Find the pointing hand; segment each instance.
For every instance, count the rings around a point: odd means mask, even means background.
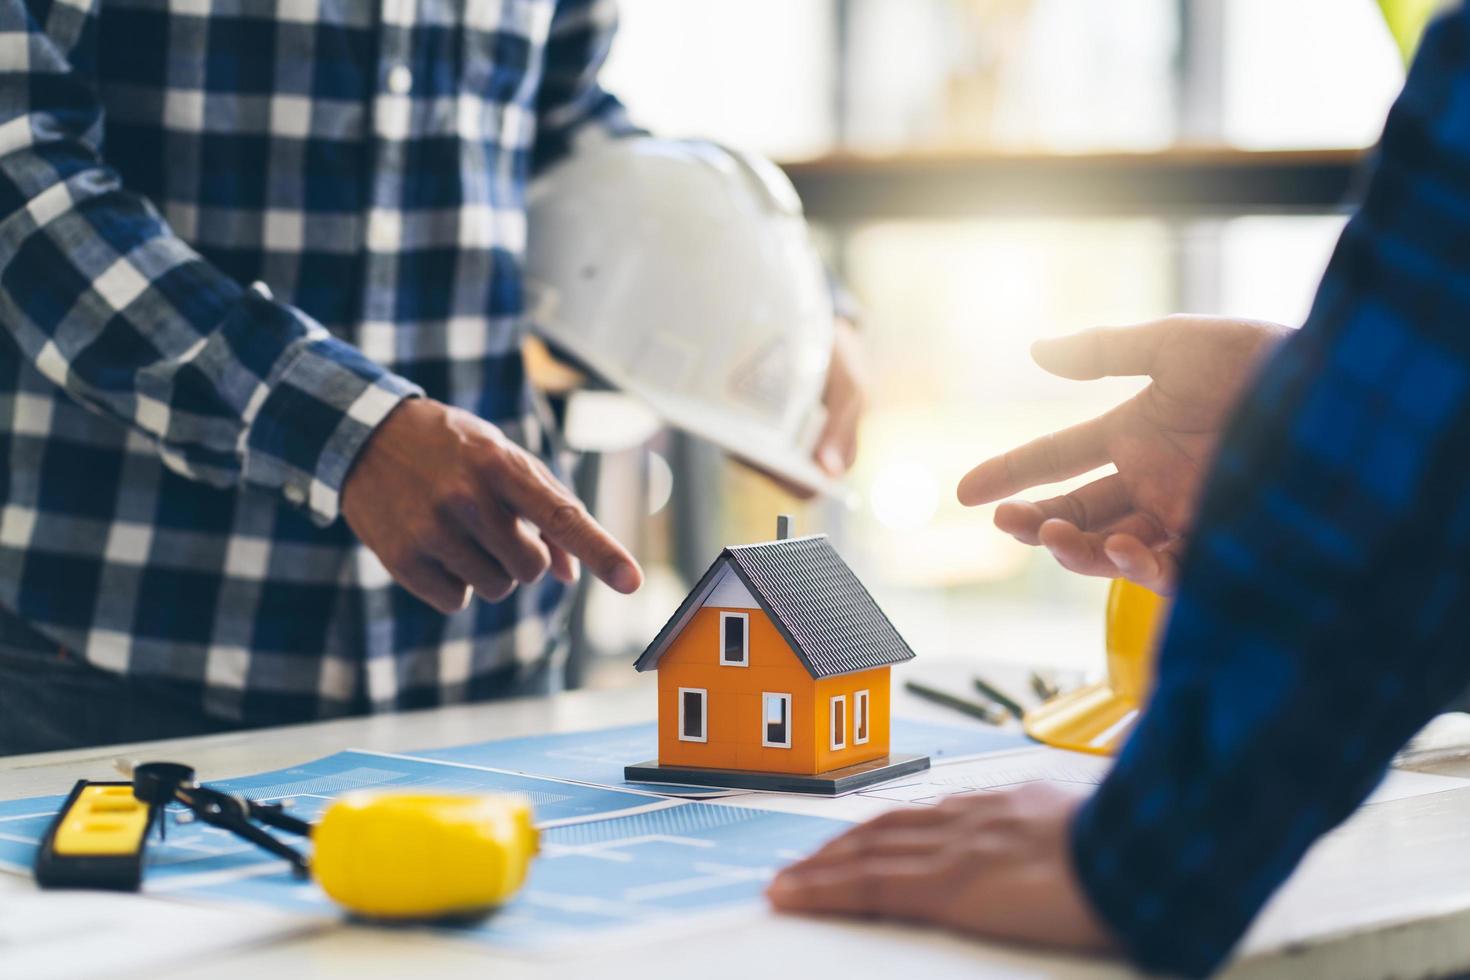
[[[427,399],[403,401],[372,435],[343,485],[341,511],[348,524],[401,585],[446,614],[465,607],[471,591],[490,601],[502,600],[519,585],[535,583],[547,571],[566,583],[576,579],[578,559],[619,592],[634,592],[642,582],[642,572],[633,557],[587,513],[580,501],[558,481],[538,458],[510,441],[498,428],[470,413]]]

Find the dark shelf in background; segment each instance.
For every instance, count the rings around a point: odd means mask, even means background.
[[[1349,204],[1368,150],[1352,149],[1289,151],[1250,151],[1226,148],[1181,148],[1156,152],[1075,154],[975,153],[885,156],[838,155],[782,164],[804,201],[808,217],[818,223],[848,224],[875,219],[957,219],[981,216],[1110,216],[1141,215],[1198,217],[1252,213],[1321,213],[1341,210]]]

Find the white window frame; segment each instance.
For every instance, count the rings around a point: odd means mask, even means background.
[[[868,744],[871,735],[869,714],[870,692],[866,689],[854,692],[852,728],[853,734],[852,741],[854,745]]]
[[[846,695],[838,695],[829,699],[829,723],[830,749],[834,751],[845,749],[847,745],[847,735],[846,730],[848,722],[847,701]],[[837,719],[840,704],[842,716],[842,725],[837,725]]]
[[[792,730],[794,726],[792,696],[788,693],[762,692],[761,709],[761,728],[762,746],[791,749],[792,745]],[[768,722],[767,699],[778,699],[785,703],[786,737],[785,742],[777,742],[768,740]]]
[[[678,691],[678,737],[680,741],[707,743],[709,717],[707,689],[688,688],[680,687]],[[701,708],[700,717],[701,725],[699,737],[691,736],[686,733],[685,716],[685,694],[696,694],[700,697]]]
[[[722,611],[720,615],[719,646],[719,661],[722,666],[748,667],[750,663],[749,649],[750,645],[750,631],[749,614],[742,612],[730,612]],[[726,622],[731,619],[739,619],[743,622],[742,635],[743,640],[742,661],[731,661],[726,659]]]

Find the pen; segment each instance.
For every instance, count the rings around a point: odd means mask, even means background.
[[[1002,725],[1006,719],[1006,713],[981,703],[975,702],[909,679],[905,684],[906,690],[925,700],[950,708],[993,725]]]
[[[1024,709],[1021,704],[978,675],[973,677],[973,684],[978,692],[1002,707],[1013,716],[1019,720],[1024,716]]]
[[[1051,699],[1060,693],[1057,686],[1037,672],[1032,670],[1030,677],[1032,689],[1043,702]]]

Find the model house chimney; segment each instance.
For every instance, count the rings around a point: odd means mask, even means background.
[[[791,538],[792,523],[793,519],[791,515],[783,514],[778,516],[777,520],[776,535],[777,540],[785,540]]]

